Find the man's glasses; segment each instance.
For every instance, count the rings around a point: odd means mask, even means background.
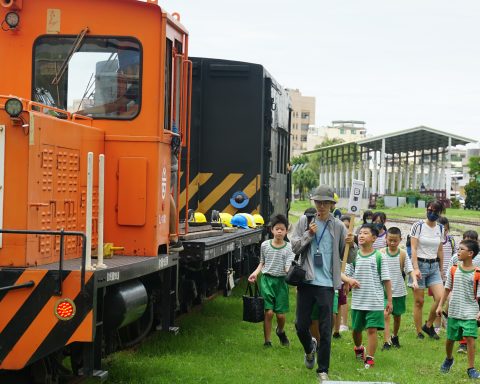
[[[318,201],[316,200],[314,201],[315,205],[322,206],[328,206],[332,203],[329,201]]]

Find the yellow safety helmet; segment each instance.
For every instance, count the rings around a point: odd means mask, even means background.
[[[334,199],[337,204],[339,200],[339,197],[335,192],[334,195]]]
[[[207,222],[206,218],[204,214],[200,212],[196,212],[191,216],[190,217],[189,222],[201,223],[205,223]]]
[[[224,212],[220,212],[222,213],[219,213],[220,219],[223,224],[228,227],[232,227],[231,221],[232,217],[232,215],[228,213]]]
[[[259,214],[254,214],[253,216],[255,224],[258,226],[260,226],[264,225],[264,221],[263,217]]]
[[[249,228],[256,228],[256,225],[254,217],[250,214],[246,213],[240,213],[240,215],[244,216],[247,220],[247,224]]]

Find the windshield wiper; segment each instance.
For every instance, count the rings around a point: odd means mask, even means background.
[[[59,71],[54,78],[51,83],[53,85],[58,85],[58,84],[63,76],[68,66],[69,62],[74,54],[77,52],[81,45],[85,36],[89,31],[89,27],[85,27],[76,38],[68,54],[62,64]]]

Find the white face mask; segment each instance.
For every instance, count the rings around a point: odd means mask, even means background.
[[[366,223],[369,224],[371,224],[372,223],[372,219],[366,219]]]

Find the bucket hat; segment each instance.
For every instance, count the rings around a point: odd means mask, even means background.
[[[315,201],[330,201],[334,203],[336,202],[334,198],[334,193],[335,195],[333,188],[327,185],[320,185],[320,186],[314,189],[311,199]]]

